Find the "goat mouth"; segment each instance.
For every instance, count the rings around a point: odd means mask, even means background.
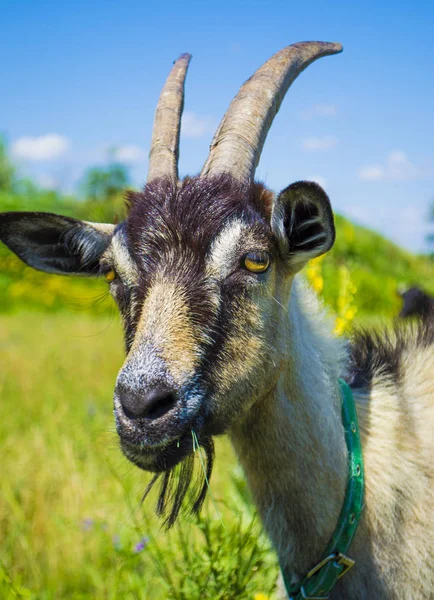
[[[147,446],[140,444],[134,444],[121,438],[121,448],[126,458],[138,467],[143,470],[156,473],[160,473],[173,468],[185,458],[193,452],[194,446],[192,430],[189,430],[178,438],[162,446],[157,447]]]
[[[199,440],[195,433],[189,431],[176,440],[159,449],[151,448],[142,448],[121,440],[121,447],[127,458],[141,469],[155,473],[143,494],[143,502],[154,485],[158,490],[158,500],[156,506],[156,514],[163,519],[165,525],[168,529],[174,524],[183,506],[189,513],[198,513],[204,501],[212,472],[214,456],[214,448],[212,437],[203,437]],[[185,498],[188,502],[184,503]]]

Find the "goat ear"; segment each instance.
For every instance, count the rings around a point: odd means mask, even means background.
[[[49,213],[27,212],[9,212],[0,214],[0,241],[4,242],[22,260],[28,265],[42,271],[59,274],[97,275],[99,266],[99,258],[108,246],[114,229],[114,225],[91,223]]]
[[[331,248],[335,239],[335,232],[333,214],[328,196],[318,184],[312,182],[300,181],[289,186],[280,193],[274,202],[271,220],[271,226],[277,238],[281,255],[292,271],[297,272],[305,265],[308,260],[323,254]]]

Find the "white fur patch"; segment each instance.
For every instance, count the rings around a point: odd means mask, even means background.
[[[210,276],[219,278],[227,276],[232,272],[234,261],[237,255],[242,239],[242,235],[247,232],[246,225],[238,219],[235,219],[225,226],[213,242],[211,248],[210,255],[207,266],[207,271]]]

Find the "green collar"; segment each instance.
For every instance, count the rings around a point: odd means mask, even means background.
[[[318,564],[310,570],[302,580],[295,584],[291,584],[289,574],[282,570],[285,586],[290,600],[325,600],[336,583],[356,562],[345,555],[355,534],[363,507],[364,485],[364,473],[362,452],[356,411],[352,391],[346,382],[339,378],[342,401],[342,418],[348,452],[349,474],[347,487],[343,505],[337,526],[322,558]]]

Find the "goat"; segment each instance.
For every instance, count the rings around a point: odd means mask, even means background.
[[[397,291],[403,300],[403,306],[398,316],[403,318],[412,317],[420,317],[424,318],[429,316],[434,310],[434,298],[418,287],[414,286],[404,291]]]
[[[40,213],[4,213],[0,215],[0,239],[31,267],[51,273],[104,276],[119,307],[125,330],[126,358],[116,381],[113,410],[123,452],[138,467],[153,472],[161,484],[157,509],[169,526],[174,522],[193,476],[194,459],[192,434],[205,451],[207,478],[212,473],[213,437],[227,432],[240,460],[266,530],[277,553],[284,576],[294,585],[318,562],[338,522],[347,484],[348,457],[341,415],[339,378],[344,378],[351,387],[356,403],[361,432],[366,478],[364,511],[350,551],[356,564],[331,592],[332,599],[416,600],[434,598],[434,433],[434,321],[382,335],[359,332],[351,342],[333,336],[331,321],[298,273],[307,261],[330,250],[336,236],[329,197],[318,184],[302,181],[291,184],[276,196],[253,178],[268,130],[286,92],[299,73],[317,58],[341,52],[340,44],[307,42],[289,46],[272,57],[239,89],[216,133],[201,174],[179,180],[177,166],[184,83],[190,55],[182,55],[172,68],[157,107],[151,147],[148,180],[141,192],[128,192],[129,216],[117,226],[85,222],[62,216]],[[194,511],[200,509],[206,490],[203,480],[187,495]],[[310,597],[302,589],[292,598]]]

